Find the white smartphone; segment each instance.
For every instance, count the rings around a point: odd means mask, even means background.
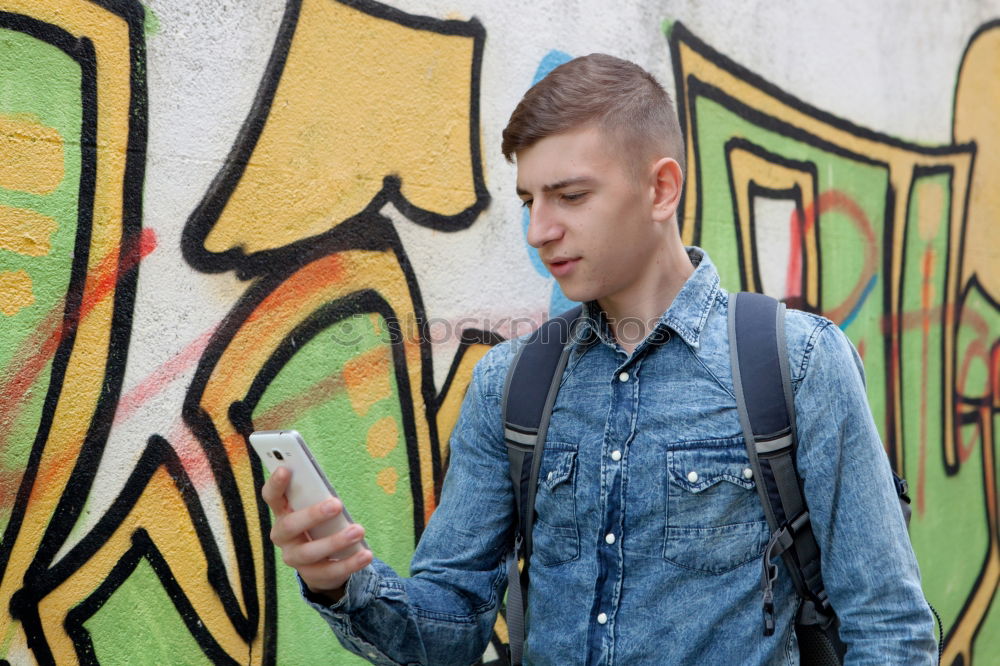
[[[292,510],[300,510],[338,495],[315,460],[301,435],[295,430],[254,431],[250,436],[250,444],[271,475],[280,467],[287,467],[291,472],[291,481],[285,493]],[[353,522],[345,506],[340,514],[314,527],[305,534],[312,540],[322,538],[344,529]],[[333,555],[333,559],[345,559],[363,547],[368,548],[363,540]]]

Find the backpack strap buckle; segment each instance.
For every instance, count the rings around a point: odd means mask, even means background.
[[[773,533],[765,548],[762,560],[762,587],[763,605],[764,635],[769,636],[775,633],[775,619],[773,589],[773,585],[777,577],[777,568],[772,559],[778,557],[794,545],[794,537],[791,531],[785,526]]]

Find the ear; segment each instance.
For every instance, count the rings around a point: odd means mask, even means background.
[[[658,160],[652,167],[653,191],[653,219],[662,222],[668,221],[675,215],[680,199],[683,188],[683,176],[679,163],[671,158],[665,157]]]

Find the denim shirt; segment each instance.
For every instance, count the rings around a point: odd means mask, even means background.
[[[695,270],[651,334],[630,355],[614,342],[594,305],[588,307],[555,403],[540,470],[524,656],[530,664],[798,664],[798,650],[793,625],[798,599],[783,563],[774,589],[777,629],[770,637],[762,632],[761,557],[770,535],[745,448],[735,402],[727,336],[727,297],[707,253],[689,248]],[[826,318],[789,310],[786,331],[797,419],[797,461],[822,558],[824,580],[848,647],[847,663],[932,664],[936,653],[931,612],[922,594],[918,569],[891,480],[890,467],[867,404],[861,361],[845,335]],[[504,562],[513,542],[513,497],[502,430],[501,403],[505,377],[518,341],[498,345],[478,364],[450,442],[450,463],[439,504],[418,544],[407,579],[377,560],[351,577],[344,597],[332,607],[310,601],[349,649],[378,664],[470,664],[480,658],[490,638],[506,585]]]

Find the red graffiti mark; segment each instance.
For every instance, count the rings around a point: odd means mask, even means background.
[[[995,345],[992,350],[991,356],[990,375],[989,379],[990,385],[990,390],[992,397],[992,404],[994,408],[1000,408],[1000,345]]]
[[[921,310],[900,312],[897,316],[885,315],[881,318],[880,327],[882,335],[887,336],[894,330],[901,332],[920,329],[925,337],[922,362],[924,374],[922,383],[924,392],[930,386],[926,372],[929,366],[929,343],[928,336],[932,327],[945,325],[956,320],[960,316],[960,325],[972,330],[975,338],[968,343],[960,356],[964,359],[956,379],[955,397],[966,397],[966,384],[973,362],[978,359],[989,364],[991,374],[988,380],[990,394],[996,403],[1000,404],[1000,346],[988,358],[986,347],[991,332],[988,321],[979,313],[971,309],[961,309],[961,304],[931,305],[934,295],[927,278],[933,266],[930,262],[934,261],[925,255],[922,269],[925,275],[921,297]],[[958,428],[955,436],[958,448],[959,461],[964,462],[969,458],[975,447],[979,433],[974,430],[964,438]],[[955,423],[961,423],[964,412],[967,408],[957,399],[952,408],[955,414]],[[922,426],[929,406],[926,399],[922,398],[921,410]]]
[[[7,519],[11,515],[12,507],[14,507],[23,469],[17,468],[15,469],[0,469],[0,515]]]
[[[964,463],[970,457],[982,435],[982,424],[977,422],[964,438],[962,435],[962,430],[960,424],[957,430],[956,439],[959,457],[960,462]],[[956,405],[956,423],[961,424],[961,418],[962,414],[960,405]]]
[[[273,406],[253,419],[256,427],[263,429],[279,429],[295,422],[296,418],[307,410],[320,404],[343,392],[346,387],[342,376],[339,372],[317,382],[300,394],[289,398]]]
[[[793,210],[789,222],[789,234],[790,238],[789,253],[786,275],[786,300],[792,301],[802,296],[803,250],[804,240],[812,231],[814,224],[814,218],[815,212],[813,206],[810,206],[800,214],[798,209]]]
[[[118,404],[113,424],[117,425],[129,419],[140,406],[157,395],[182,373],[198,361],[217,327],[212,327],[186,346],[182,351],[163,364],[122,397]]]
[[[9,409],[0,422],[0,450],[6,447],[9,435],[18,414],[29,394],[28,390],[54,355],[65,335],[74,331],[87,316],[115,290],[121,275],[133,269],[156,248],[156,236],[152,229],[144,229],[138,243],[119,260],[120,249],[116,248],[107,254],[86,278],[84,294],[78,311],[70,316],[64,316],[64,300],[57,303],[15,353],[2,374],[8,378],[0,387],[0,393]]]
[[[862,235],[865,242],[864,247],[865,255],[861,273],[851,291],[843,302],[823,313],[838,325],[843,323],[859,303],[871,279],[876,273],[878,265],[878,244],[872,224],[865,212],[850,196],[840,190],[829,190],[821,193],[813,211],[811,206],[806,208],[805,215],[807,223],[815,218],[816,213],[822,215],[831,212],[838,212],[847,216]]]
[[[969,342],[964,351],[964,358],[957,377],[956,386],[956,393],[960,396],[965,395],[965,387],[973,360],[981,360],[989,369],[991,361],[986,346],[982,337],[977,337]],[[964,441],[957,436],[959,461],[964,462],[969,458],[975,447],[976,442],[975,438]],[[962,405],[961,401],[956,401],[955,406],[956,423],[961,423]]]
[[[967,326],[973,329],[976,335],[984,339],[988,338],[990,334],[989,325],[985,318],[976,311],[969,309],[961,310],[961,326]],[[923,327],[925,319],[925,311],[921,310],[906,311],[899,313],[897,328],[900,332]],[[952,303],[945,306],[938,305],[928,309],[927,314],[936,324],[942,316],[947,316],[948,320],[954,321],[956,314],[960,307]],[[893,329],[893,315],[884,315],[880,323],[882,335],[888,335]]]

